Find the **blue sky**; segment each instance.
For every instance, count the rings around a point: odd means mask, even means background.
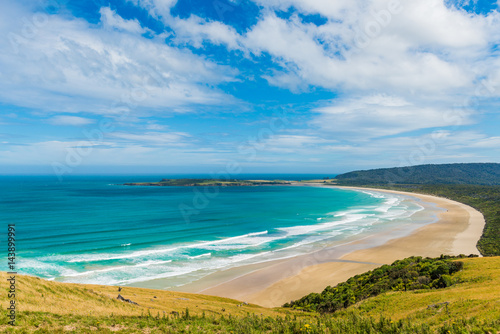
[[[358,169],[452,162],[500,162],[500,60],[499,56],[500,16],[497,1],[448,1],[259,0],[32,0],[2,3],[0,14],[0,86],[0,173],[54,173],[60,176],[102,171],[121,173],[319,173],[332,174]]]

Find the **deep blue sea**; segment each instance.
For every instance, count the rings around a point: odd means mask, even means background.
[[[162,178],[179,176],[78,176],[66,177],[62,183],[50,176],[0,176],[0,209],[3,228],[7,231],[7,224],[15,224],[17,244],[17,271],[59,281],[116,285],[138,284],[162,277],[165,289],[192,282],[218,270],[304,254],[350,237],[378,231],[408,222],[413,214],[423,209],[420,205],[397,195],[303,186],[222,187],[209,189],[188,187],[134,187],[120,185],[126,182],[158,181]],[[318,176],[310,175],[247,175],[246,178],[272,179],[310,179]],[[0,269],[8,271],[5,260]]]

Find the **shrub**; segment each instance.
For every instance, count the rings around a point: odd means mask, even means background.
[[[310,311],[315,310],[324,313],[330,313],[350,306],[361,300],[392,290],[401,291],[437,288],[445,288],[452,285],[453,281],[450,275],[462,269],[464,263],[457,261],[452,261],[456,257],[444,256],[435,259],[418,257],[411,257],[403,260],[399,260],[390,265],[385,265],[363,274],[355,276],[343,283],[341,283],[334,287],[329,286],[320,294],[316,293],[312,293],[298,300],[282,305],[285,307],[292,307]]]

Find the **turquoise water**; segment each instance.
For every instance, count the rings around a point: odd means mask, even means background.
[[[125,182],[156,181],[165,176],[72,177],[60,182],[50,177],[16,177],[0,177],[2,183],[0,208],[5,231],[7,224],[16,224],[18,272],[60,281],[117,285],[138,284],[162,277],[165,289],[194,281],[215,271],[242,265],[261,262],[303,254],[362,233],[376,232],[400,224],[411,223],[411,215],[423,209],[420,205],[397,195],[313,187],[267,186],[259,187],[230,187],[211,189],[184,187],[131,187],[118,185]],[[8,270],[2,263],[2,270]]]

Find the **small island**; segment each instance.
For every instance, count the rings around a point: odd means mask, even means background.
[[[291,185],[297,181],[273,180],[249,180],[227,179],[208,179],[186,178],[183,179],[163,179],[158,182],[150,182],[128,183],[122,184],[128,186],[250,186],[273,185]]]

